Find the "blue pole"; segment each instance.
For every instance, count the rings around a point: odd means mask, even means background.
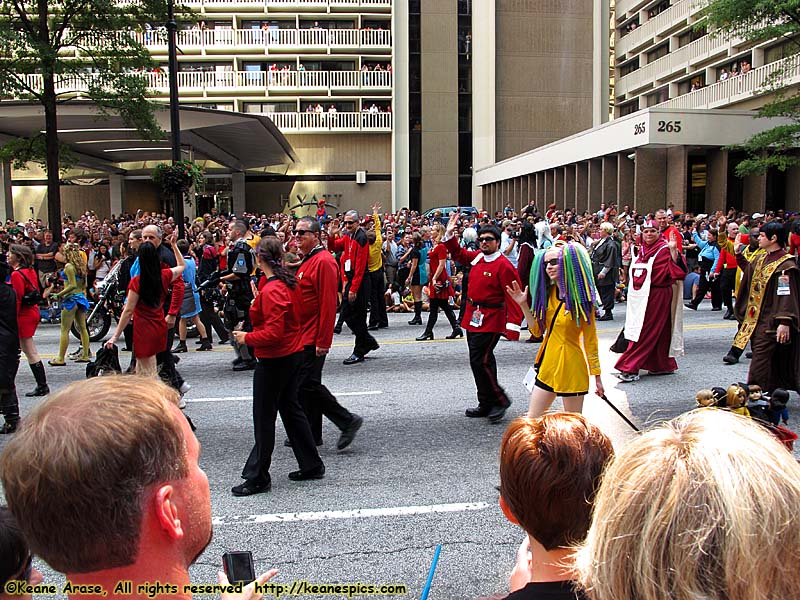
[[[428,575],[426,583],[421,596],[420,600],[427,600],[430,590],[432,583],[435,570],[438,563],[439,558],[441,550],[441,544],[438,544],[436,548],[431,566]]]

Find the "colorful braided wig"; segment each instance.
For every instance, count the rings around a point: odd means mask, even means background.
[[[579,244],[559,242],[555,247],[559,249],[559,278],[557,282],[559,295],[564,301],[566,311],[571,315],[576,326],[580,326],[582,319],[588,322],[595,311],[597,297],[590,258],[585,248]],[[531,311],[542,332],[546,327],[545,316],[548,300],[548,291],[550,284],[544,260],[545,254],[552,249],[538,251],[535,255],[530,274],[529,290],[532,298]]]

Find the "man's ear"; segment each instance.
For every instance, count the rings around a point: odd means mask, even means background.
[[[181,522],[175,500],[175,491],[172,485],[162,485],[156,490],[152,500],[154,507],[156,520],[168,537],[175,539],[182,539],[184,535]]]
[[[499,495],[499,505],[502,511],[505,516],[512,524],[519,525],[519,521],[517,519],[513,514],[507,504],[502,495]]]

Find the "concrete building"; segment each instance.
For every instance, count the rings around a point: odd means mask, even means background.
[[[281,169],[251,169],[239,172],[208,161],[206,191],[186,213],[216,207],[222,210],[268,212],[295,207],[298,213],[310,212],[322,197],[336,210],[353,207],[364,210],[377,200],[386,208],[409,207],[422,210],[441,205],[481,203],[473,181],[473,170],[568,136],[606,120],[599,107],[608,95],[607,8],[602,0],[549,0],[537,3],[509,0],[188,0],[182,3],[196,12],[196,21],[179,24],[178,84],[181,105],[268,115],[289,141],[298,161]],[[136,35],[161,66],[145,75],[155,100],[168,102],[167,32],[155,22]],[[12,172],[15,203],[21,216],[44,215],[43,175],[35,170]],[[140,163],[122,173],[123,184],[140,188],[135,197],[146,206],[159,205],[157,188],[148,189],[147,176],[155,163]],[[79,96],[85,81],[59,81],[58,92]],[[107,182],[107,174],[84,170],[72,174],[85,181]],[[68,190],[88,198],[89,186]],[[41,85],[32,75],[30,85]]]
[[[533,199],[540,203],[597,210],[602,202],[627,205],[644,212],[672,203],[676,209],[698,213],[734,207],[752,212],[783,208],[800,211],[800,170],[772,171],[763,176],[737,178],[733,171],[744,155],[724,148],[744,142],[750,135],[789,121],[754,119],[755,110],[774,96],[768,85],[776,72],[785,72],[780,87],[796,87],[800,82],[800,62],[791,53],[788,40],[776,40],[756,45],[714,34],[703,27],[701,11],[706,3],[695,0],[616,0],[614,18],[614,123],[594,128],[529,153],[492,165],[476,173],[476,185],[481,187],[485,207],[498,210],[507,203],[519,205]]]

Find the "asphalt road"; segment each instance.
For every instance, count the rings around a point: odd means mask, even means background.
[[[252,374],[231,372],[232,349],[215,345],[214,352],[196,353],[183,354],[179,369],[192,387],[186,398],[202,446],[201,465],[209,476],[215,531],[212,543],[191,570],[193,583],[214,583],[222,554],[228,550],[252,550],[258,572],[278,568],[277,582],[406,584],[409,598],[420,597],[437,543],[443,545],[430,599],[474,598],[507,589],[507,578],[523,533],[505,520],[497,505],[498,448],[505,426],[464,417],[464,408],[476,405],[465,340],[441,340],[450,330],[440,317],[434,342],[414,342],[422,327],[406,325],[409,315],[390,315],[390,328],[376,332],[382,347],[361,364],[345,367],[341,361],[350,354],[353,339],[348,330],[336,337],[323,379],[344,405],[364,417],[364,425],[351,447],[340,453],[335,448],[338,432],[328,421],[324,425],[326,478],[311,482],[291,482],[286,475],[298,467],[290,450],[281,444],[284,437],[280,423],[272,470],[273,492],[246,498],[232,498],[229,487],[240,482],[239,473],[252,444],[250,401]],[[609,398],[642,428],[692,409],[697,389],[745,380],[749,361],[725,367],[720,360],[730,346],[736,327],[704,304],[698,312],[684,311],[686,356],[678,360],[679,372],[668,376],[644,376],[637,383],[621,384],[612,374],[616,356],[607,350],[622,326],[623,306],[618,307],[617,321],[601,323],[599,332],[604,381]],[[522,383],[538,345],[501,341],[497,350],[500,380],[514,402],[504,423],[527,411],[527,393]],[[596,396],[588,396],[584,412],[621,446],[634,433]],[[55,389],[83,377],[83,365],[70,364],[63,368],[48,368],[49,384]],[[45,359],[55,354],[58,332],[56,326],[42,325],[35,339]],[[22,364],[17,380],[21,394],[35,386],[30,371]],[[22,415],[28,412],[36,399],[21,397]],[[43,567],[48,582],[62,583],[64,579]]]

